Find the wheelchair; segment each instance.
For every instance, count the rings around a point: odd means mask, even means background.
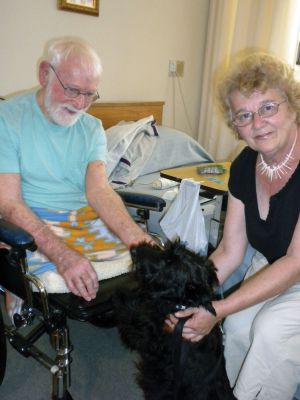
[[[34,251],[36,247],[33,237],[27,232],[12,224],[0,219],[0,241],[8,245],[8,249],[4,248],[0,249],[0,293],[4,295],[6,289],[24,300],[21,313],[13,315],[14,325],[5,324],[0,309],[0,386],[2,383],[5,375],[7,356],[7,342],[24,357],[31,357],[48,369],[52,377],[52,400],[73,400],[69,390],[71,385],[71,353],[73,349],[68,326],[68,318],[91,323],[101,328],[114,327],[114,310],[112,297],[116,289],[124,287],[134,291],[138,288],[132,272],[102,281],[96,298],[89,302],[70,293],[57,294],[53,293],[48,293],[39,278],[29,273],[26,258],[26,250]],[[128,193],[124,191],[118,191],[126,206],[136,208],[139,221],[147,227],[147,221],[151,212],[161,212],[166,205],[165,201],[158,197],[141,193]],[[37,340],[44,334],[48,335],[51,345],[54,350],[52,357],[40,350],[36,344]],[[26,335],[21,332],[26,330]]]

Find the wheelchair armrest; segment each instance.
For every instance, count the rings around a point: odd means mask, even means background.
[[[166,204],[165,200],[157,196],[152,195],[143,193],[133,192],[129,192],[121,190],[119,190],[115,191],[119,194],[123,201],[125,205],[129,207],[140,208],[159,212],[162,211]]]
[[[15,248],[20,249],[27,249],[32,251],[36,250],[36,246],[33,237],[27,232],[21,228],[17,226],[2,219],[0,219],[0,241]]]

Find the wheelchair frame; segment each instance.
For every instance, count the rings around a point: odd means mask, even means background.
[[[110,327],[114,325],[112,296],[117,287],[125,287],[134,290],[138,287],[132,273],[121,275],[101,282],[101,286],[96,298],[89,303],[71,293],[61,294],[47,294],[45,287],[37,277],[29,273],[26,258],[26,250],[34,251],[36,247],[32,236],[18,227],[0,219],[0,241],[12,247],[8,249],[0,249],[0,282],[2,295],[6,289],[22,298],[24,302],[21,314],[14,314],[14,326],[5,325],[0,310],[0,386],[5,375],[7,353],[6,340],[24,357],[32,357],[49,370],[52,376],[52,400],[73,400],[69,390],[71,383],[71,353],[73,349],[70,338],[67,320],[69,318],[91,323],[100,327]],[[161,211],[166,205],[164,200],[155,196],[133,193],[119,192],[126,206],[134,206],[139,210],[138,215],[146,227],[149,216],[149,211]],[[55,357],[50,357],[38,348],[35,343],[44,333],[48,334],[51,345],[55,351]],[[31,330],[25,335],[21,334],[20,329],[25,328]],[[37,292],[32,292],[31,285],[36,286]]]

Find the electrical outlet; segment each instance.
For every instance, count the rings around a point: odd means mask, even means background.
[[[176,73],[178,77],[182,77],[184,72],[184,61],[177,61],[176,64]]]
[[[174,77],[174,76],[181,77],[183,76],[184,66],[184,61],[172,60],[170,60],[169,63],[169,76]]]
[[[172,60],[170,60],[169,63],[169,76],[175,76],[176,72],[176,61]]]

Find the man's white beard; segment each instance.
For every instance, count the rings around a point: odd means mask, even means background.
[[[51,120],[55,123],[61,126],[68,127],[73,125],[77,122],[81,115],[85,112],[88,107],[79,110],[75,108],[69,104],[65,103],[51,103],[51,92],[50,85],[48,85],[45,90],[44,102],[46,111]]]

